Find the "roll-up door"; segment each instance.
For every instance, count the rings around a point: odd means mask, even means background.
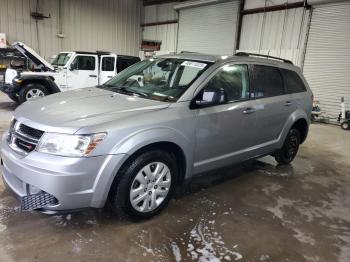
[[[227,55],[233,54],[235,49],[235,44],[239,7],[239,1],[226,1],[220,3],[196,6],[192,6],[187,8],[179,9],[179,20],[178,43],[177,50],[178,52],[185,51]]]
[[[328,117],[337,117],[341,109],[340,104],[341,97],[345,97],[347,103],[347,107],[350,108],[350,2],[338,2],[340,3],[318,5],[314,6],[306,52],[304,67],[304,74],[311,88],[314,93],[315,99],[320,101],[320,108],[327,113]]]

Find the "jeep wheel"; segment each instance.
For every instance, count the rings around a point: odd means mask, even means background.
[[[275,155],[275,159],[279,164],[283,164],[285,165],[291,163],[297,154],[299,148],[300,142],[300,134],[299,130],[295,129],[291,129],[288,134],[286,138],[283,146]]]
[[[345,122],[341,123],[341,128],[344,130],[350,130],[350,123],[347,121],[343,121]]]
[[[28,84],[24,86],[21,90],[19,94],[19,102],[22,103],[36,99],[48,95],[48,91],[47,90],[43,85],[35,83],[31,84]]]
[[[145,218],[149,218],[159,213],[168,203],[174,191],[177,179],[177,170],[175,157],[171,154],[165,151],[157,150],[153,150],[142,154],[133,159],[126,164],[117,175],[115,180],[112,186],[111,191],[109,196],[112,208],[115,213],[122,214],[124,213],[134,217]]]
[[[19,102],[19,97],[15,94],[8,94],[8,97],[12,100],[17,103]]]

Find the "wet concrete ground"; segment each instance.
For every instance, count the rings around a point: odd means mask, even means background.
[[[172,200],[167,208],[159,216],[147,221],[129,221],[114,217],[108,208],[56,216],[49,216],[38,213],[19,213],[19,204],[4,187],[0,181],[0,261],[246,261],[350,261],[350,133],[334,126],[312,125],[308,139],[302,147],[296,160],[289,166],[278,166],[270,156],[251,163],[219,170],[196,179],[192,184],[189,194]],[[4,96],[0,94],[0,127],[1,133],[7,127],[14,105]]]

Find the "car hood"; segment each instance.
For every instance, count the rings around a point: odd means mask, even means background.
[[[125,95],[98,88],[85,88],[51,95],[32,101],[28,101],[16,109],[14,116],[17,120],[25,124],[38,129],[49,132],[53,132],[74,133],[81,128],[96,125],[113,121],[134,115],[154,110],[159,110],[167,108],[171,104],[167,103],[133,96]]]
[[[45,71],[55,71],[54,67],[43,58],[39,55],[31,48],[23,43],[19,42],[15,42],[12,46],[15,48],[26,57],[30,60],[37,66]]]

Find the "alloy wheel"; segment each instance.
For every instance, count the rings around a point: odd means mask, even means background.
[[[30,89],[26,94],[26,100],[29,101],[35,99],[39,97],[44,97],[45,95],[43,91],[39,89]]]
[[[135,177],[131,185],[130,192],[130,200],[132,207],[136,210],[140,212],[149,212],[154,210],[161,205],[167,196],[170,190],[171,184],[171,173],[169,167],[165,164],[161,162],[152,162],[141,168]]]

